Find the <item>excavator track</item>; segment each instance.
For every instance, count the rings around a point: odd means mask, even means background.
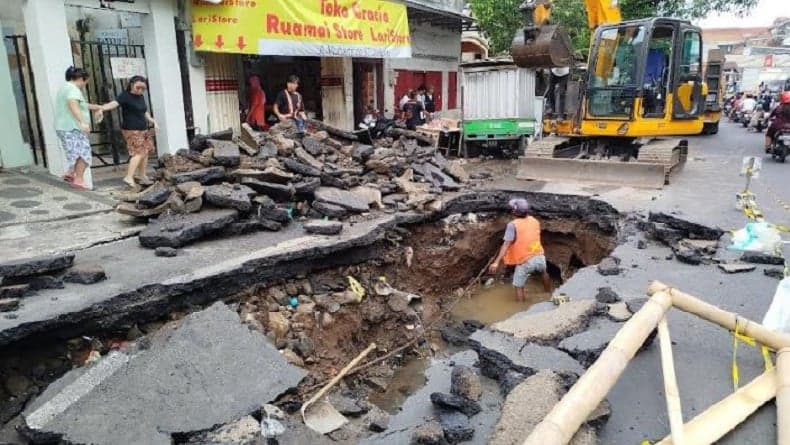
[[[661,139],[653,139],[640,146],[637,162],[664,165],[666,171],[667,177],[672,170],[686,162],[688,151],[688,143],[686,139],[672,138],[663,138]]]
[[[554,135],[550,135],[542,139],[531,142],[527,147],[525,154],[526,157],[533,157],[552,158],[556,149],[561,146],[568,143],[571,139]]]
[[[541,140],[535,141],[528,146],[525,155],[521,160],[517,174],[519,179],[559,182],[570,181],[611,184],[643,188],[660,189],[668,182],[670,173],[686,161],[688,149],[686,140],[671,138],[652,139],[640,143],[637,159],[629,162],[613,158],[606,160],[562,157],[563,147],[572,148],[571,139],[557,136],[549,136]]]

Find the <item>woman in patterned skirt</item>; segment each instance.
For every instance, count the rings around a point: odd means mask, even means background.
[[[66,173],[63,178],[77,189],[87,189],[84,180],[84,172],[91,165],[92,155],[88,135],[91,129],[90,123],[89,110],[98,111],[102,108],[98,105],[88,103],[83,93],[88,77],[87,72],[81,68],[72,67],[67,68],[65,75],[66,82],[56,95],[55,120],[55,128],[66,156]]]
[[[133,76],[129,81],[126,91],[122,92],[115,100],[101,106],[103,111],[110,111],[121,107],[121,128],[130,158],[127,173],[123,181],[132,188],[137,189],[139,184],[144,186],[153,183],[147,176],[147,162],[149,154],[154,150],[152,133],[149,129],[149,123],[155,129],[160,128],[148,111],[144,95],[147,88],[146,79],[142,76]]]

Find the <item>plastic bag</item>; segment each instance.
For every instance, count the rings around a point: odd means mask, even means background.
[[[754,223],[749,223],[742,229],[735,231],[732,238],[732,242],[729,248],[733,250],[744,251],[751,251],[760,252],[766,254],[771,254],[775,253],[781,244],[781,237],[779,231],[771,224],[764,222],[756,222]]]
[[[777,288],[772,302],[762,321],[763,326],[776,331],[790,334],[790,277],[785,277],[779,284]]]

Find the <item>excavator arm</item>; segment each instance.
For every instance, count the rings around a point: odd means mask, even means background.
[[[551,12],[553,5],[553,0],[527,0],[519,7],[524,19],[525,27],[515,35],[511,48],[511,54],[516,64],[522,67],[537,68],[566,67],[571,65],[573,60],[573,50],[570,39],[565,29],[558,25],[551,23]],[[617,0],[584,0],[590,29],[594,29],[603,24],[617,23],[621,21],[621,15]]]

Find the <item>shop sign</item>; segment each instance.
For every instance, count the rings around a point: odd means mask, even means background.
[[[196,51],[268,55],[391,58],[411,58],[411,44],[406,6],[385,0],[314,0],[304,1],[282,0],[223,0],[216,5],[200,0],[192,0],[193,40]]]
[[[118,79],[126,79],[138,75],[146,77],[146,64],[144,58],[116,57],[111,57],[110,62],[113,78]]]
[[[94,36],[97,42],[106,44],[123,45],[129,45],[129,40],[128,33],[126,29],[102,29],[94,31]]]

